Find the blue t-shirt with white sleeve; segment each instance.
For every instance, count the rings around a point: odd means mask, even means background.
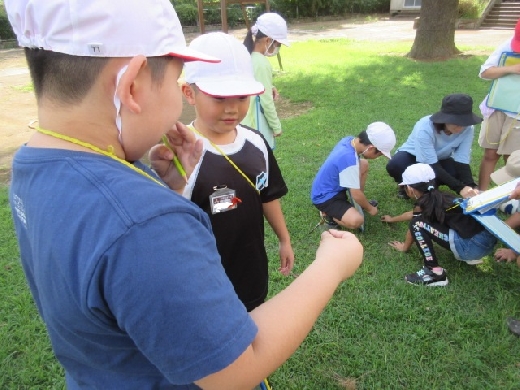
[[[14,157],[10,200],[23,267],[34,299],[47,328],[55,355],[65,369],[67,389],[198,389],[194,381],[221,370],[236,360],[252,342],[257,332],[257,327],[238,298],[222,267],[208,217],[198,206],[113,159],[96,154],[64,150],[31,148],[23,146]]]
[[[353,145],[354,136],[349,136],[342,139],[333,149],[317,173],[312,185],[311,194],[311,199],[313,204],[320,204],[325,202],[341,192],[344,192],[347,188],[352,189],[360,189],[359,166],[359,158]]]

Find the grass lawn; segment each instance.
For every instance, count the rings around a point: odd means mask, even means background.
[[[520,389],[520,341],[508,331],[504,321],[508,315],[520,315],[519,269],[513,264],[498,264],[488,257],[483,265],[469,266],[456,261],[450,253],[439,248],[440,262],[447,269],[450,284],[443,288],[420,288],[404,283],[404,275],[418,270],[423,265],[416,247],[406,254],[394,251],[386,242],[405,238],[406,224],[383,225],[377,217],[367,216],[365,233],[358,235],[365,248],[364,263],[355,275],[341,286],[301,347],[271,378],[276,390],[373,389]],[[319,231],[309,232],[318,221],[318,214],[310,202],[309,193],[314,175],[334,145],[345,135],[356,135],[374,121],[386,121],[396,131],[399,146],[404,141],[417,120],[438,110],[443,96],[457,92],[469,93],[475,99],[474,111],[478,113],[478,106],[490,85],[477,77],[484,56],[466,56],[441,63],[416,63],[404,57],[410,44],[378,44],[340,40],[299,42],[281,50],[285,72],[276,72],[275,83],[283,97],[313,107],[301,115],[283,120],[283,135],[277,139],[276,154],[290,192],[282,201],[296,256],[295,273],[300,273],[313,259],[319,240]],[[58,389],[64,386],[63,373],[52,354],[44,327],[38,317],[23,277],[7,201],[7,188],[0,188],[0,226],[2,230],[0,255],[0,389]],[[385,170],[385,158],[371,160],[366,192],[369,198],[378,200],[380,213],[394,215],[409,210],[413,203],[396,198],[397,187]],[[270,294],[276,294],[291,282],[292,277],[285,278],[278,273],[277,241],[266,224],[267,242],[271,264]],[[482,153],[475,140],[472,165],[476,178]],[[478,48],[491,52],[493,48]]]

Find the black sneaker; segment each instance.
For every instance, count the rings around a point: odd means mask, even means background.
[[[322,212],[320,212],[320,216],[324,223],[325,224],[329,227],[333,228],[337,228],[339,226],[337,222],[334,221],[333,217],[329,216],[326,214]]]
[[[432,270],[427,267],[423,267],[422,269],[415,273],[407,275],[405,279],[408,283],[416,285],[433,286],[446,286],[448,283],[447,275],[444,269],[441,275],[436,274]]]
[[[339,226],[337,222],[335,222],[333,218],[329,216],[325,216],[324,219],[326,224],[331,227],[337,227]]]
[[[401,199],[409,199],[409,196],[407,194],[404,186],[399,186],[398,194],[397,197]]]

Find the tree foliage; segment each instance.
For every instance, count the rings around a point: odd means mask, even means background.
[[[271,8],[282,14],[285,17],[290,19],[302,17],[337,16],[343,16],[352,13],[384,13],[389,12],[390,6],[390,0],[270,0]]]

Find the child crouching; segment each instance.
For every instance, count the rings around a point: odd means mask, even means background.
[[[395,249],[404,252],[408,251],[414,241],[423,257],[424,266],[419,271],[406,276],[405,280],[411,284],[431,286],[446,286],[448,282],[446,271],[438,263],[433,243],[435,242],[442,247],[453,252],[455,258],[470,264],[478,264],[482,262],[481,258],[489,254],[498,240],[476,220],[472,216],[464,214],[462,209],[456,202],[456,197],[451,194],[440,192],[435,185],[435,174],[432,168],[427,164],[418,163],[410,166],[403,172],[403,182],[398,185],[403,186],[408,196],[416,201],[413,211],[407,212],[395,217],[385,215],[380,218],[385,222],[411,221],[404,242],[393,241],[388,244]]]

